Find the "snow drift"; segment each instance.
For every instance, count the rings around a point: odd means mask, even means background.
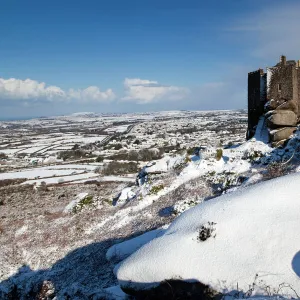
[[[289,297],[296,297],[295,293],[300,294],[300,236],[299,232],[300,224],[300,174],[295,173],[255,185],[202,203],[182,214],[179,218],[175,220],[162,236],[151,241],[125,260],[116,271],[119,282],[123,288],[140,289],[149,289],[154,287],[164,280],[179,278],[186,281],[196,280],[211,287],[216,291],[224,293],[234,290],[248,291],[250,286],[254,287],[254,294],[277,294]]]

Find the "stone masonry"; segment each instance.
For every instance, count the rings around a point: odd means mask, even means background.
[[[281,144],[291,136],[295,130],[300,118],[300,60],[296,61],[291,60],[287,61],[285,56],[281,56],[279,62],[274,67],[268,68],[266,74],[262,69],[248,74],[248,124],[247,139],[251,138],[254,134],[259,119],[264,113],[266,118],[269,131],[270,141],[274,147]]]

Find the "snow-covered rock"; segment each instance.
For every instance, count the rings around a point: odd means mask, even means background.
[[[117,199],[116,204],[122,204],[134,198],[136,195],[133,190],[133,187],[127,187],[123,189],[119,195]]]
[[[295,297],[296,293],[300,294],[300,237],[299,233],[300,223],[299,213],[300,209],[300,174],[296,173],[251,186],[200,204],[182,214],[179,218],[175,220],[162,236],[151,241],[125,260],[116,271],[119,282],[123,288],[129,287],[133,289],[148,289],[158,286],[160,282],[170,279],[179,278],[184,281],[195,280],[208,285],[217,292],[226,293],[238,289],[245,292],[254,284],[253,294],[277,294],[289,297]]]
[[[183,159],[184,159],[182,156],[178,155],[173,157],[169,156],[166,156],[152,164],[144,168],[144,171],[149,174],[152,173],[162,173],[167,172],[172,169],[177,165],[181,163],[182,163]]]
[[[46,157],[43,161],[43,164],[51,164],[55,163],[59,161],[63,161],[62,160],[58,160],[56,156],[48,156],[50,157]]]
[[[107,261],[108,260],[114,259],[119,260],[124,259],[136,251],[148,242],[152,240],[157,237],[161,236],[165,231],[165,229],[161,228],[153,230],[152,230],[145,233],[141,235],[131,239],[114,245],[109,248],[106,254]]]

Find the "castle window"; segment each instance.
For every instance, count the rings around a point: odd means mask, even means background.
[[[281,88],[282,88],[280,83],[279,85],[278,83],[278,92],[281,92]]]

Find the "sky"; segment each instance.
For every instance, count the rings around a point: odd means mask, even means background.
[[[68,114],[78,112],[138,112],[168,110],[193,110],[234,109],[247,108],[247,72],[276,64],[282,54],[287,55],[287,59],[300,59],[300,41],[297,37],[300,26],[300,0],[212,0],[208,1],[196,0],[146,0],[142,1],[124,0],[55,0],[47,1],[27,0],[1,0],[0,15],[0,118],[19,118]]]

